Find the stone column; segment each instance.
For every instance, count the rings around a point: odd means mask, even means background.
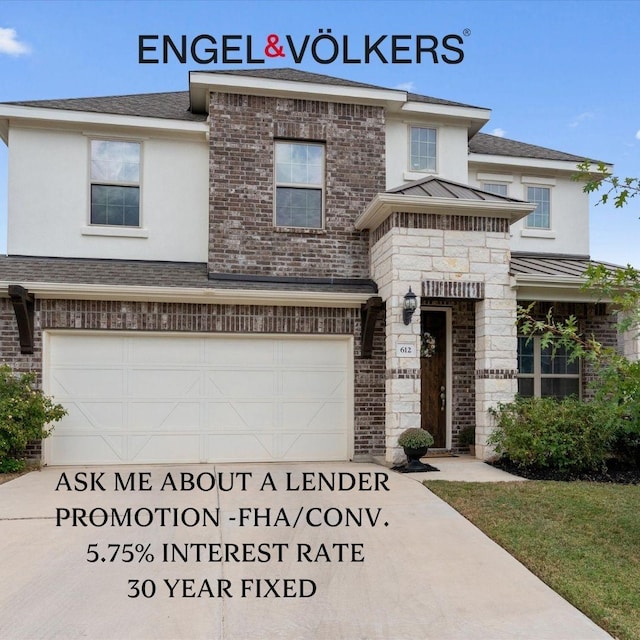
[[[509,402],[513,400],[517,391],[517,340],[516,317],[517,306],[515,290],[507,284],[494,284],[485,288],[486,298],[476,302],[476,458],[489,459],[493,453],[486,440],[494,428],[494,421],[488,411],[500,402]],[[503,277],[508,280],[508,274]]]

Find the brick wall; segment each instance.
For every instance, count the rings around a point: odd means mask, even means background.
[[[36,300],[36,352],[31,356],[21,355],[19,345],[15,315],[8,299],[0,299],[0,361],[8,363],[18,371],[36,370],[41,381],[42,351],[42,329],[124,330],[229,333],[337,334],[354,336],[354,417],[355,455],[381,454],[384,447],[384,318],[380,317],[375,333],[372,359],[360,359],[361,335],[360,309],[288,307],[252,305],[217,305],[203,304],[57,300]],[[40,455],[38,443],[30,449],[30,454]]]
[[[385,189],[385,141],[383,108],[377,107],[277,98],[212,93],[210,108],[210,203],[209,272],[277,276],[369,278],[368,233],[355,230],[354,222],[373,197]],[[278,139],[324,142],[326,155],[325,228],[321,230],[284,230],[274,228],[274,141]]]

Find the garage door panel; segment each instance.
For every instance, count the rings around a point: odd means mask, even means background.
[[[352,357],[349,340],[262,336],[257,337],[104,332],[95,334],[52,332],[45,341],[49,366],[45,375],[47,391],[70,412],[57,426],[47,444],[47,461],[51,464],[83,464],[184,462],[343,460],[348,458],[349,402]]]
[[[163,366],[180,365],[192,366],[202,360],[202,342],[197,340],[164,340],[160,349],[156,340],[129,340],[127,344],[128,348],[128,363],[146,365],[155,364]]]
[[[344,344],[338,341],[328,341],[292,340],[285,343],[282,350],[282,357],[281,362],[288,367],[299,365],[306,366],[313,362],[315,368],[319,368],[323,366],[335,367],[336,363],[340,363],[346,366],[346,357]]]
[[[204,347],[204,362],[210,365],[219,365],[225,368],[240,362],[245,365],[256,366],[273,365],[276,361],[277,345],[274,341],[257,338],[247,337],[238,338],[238,337],[229,336],[222,340],[206,340]]]
[[[244,402],[240,401],[226,402],[215,403],[208,403],[207,408],[208,415],[207,422],[208,427],[217,431],[240,430],[252,431],[263,428],[272,428],[274,424],[273,407],[272,403],[262,402]]]
[[[50,393],[61,399],[70,397],[77,398],[104,398],[105,396],[116,397],[122,396],[124,376],[122,370],[86,368],[81,369],[70,368],[66,370],[57,369],[52,372]]]
[[[127,395],[131,397],[165,398],[170,397],[181,397],[190,398],[200,396],[201,372],[170,368],[161,370],[145,369],[131,369],[127,377]]]
[[[209,385],[204,389],[207,395],[238,398],[272,397],[276,391],[276,374],[272,371],[236,370],[232,369],[223,371],[209,371],[208,376]]]
[[[97,336],[84,335],[82,340],[71,334],[66,335],[58,334],[55,340],[49,341],[48,353],[51,361],[60,364],[75,363],[73,364],[83,363],[87,365],[98,362],[106,365],[123,363],[125,357],[124,354],[125,338],[116,336],[106,342],[102,336]]]
[[[73,436],[66,436],[58,434],[54,437],[49,438],[50,456],[56,465],[112,464],[129,461],[126,454],[126,436],[87,435],[83,437]]]
[[[171,451],[171,462],[204,462],[201,452],[201,437],[197,434],[155,434],[151,436],[142,436],[134,435],[129,438],[129,460],[139,464],[156,463],[159,459],[166,458],[167,452]]]
[[[200,403],[196,402],[191,403],[174,401],[175,402],[129,402],[128,424],[132,430],[159,431],[171,431],[178,432],[190,430],[198,430],[200,423]]]
[[[336,427],[334,426],[344,424],[346,412],[344,402],[339,401],[337,402],[287,402],[283,403],[283,425],[290,425],[289,429],[305,433],[315,430],[332,430]]]
[[[301,371],[284,371],[282,375],[284,394],[288,397],[324,398],[337,397],[344,397],[346,389],[346,381],[343,373],[335,370],[323,371],[299,370]]]
[[[63,402],[64,406],[68,413],[64,420],[55,427],[54,433],[72,432],[81,432],[94,433],[105,431],[121,430],[124,425],[124,407],[121,401],[99,402],[81,401],[83,402]]]

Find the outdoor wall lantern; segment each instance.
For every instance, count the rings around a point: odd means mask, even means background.
[[[412,317],[417,307],[417,299],[416,295],[412,291],[410,286],[409,291],[404,295],[403,316],[404,324],[409,325]]]

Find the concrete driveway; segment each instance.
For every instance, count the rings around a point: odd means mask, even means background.
[[[583,640],[609,637],[453,510],[413,479],[371,464],[317,464],[157,466],[151,467],[47,468],[0,486],[0,639],[237,639],[255,638],[371,639],[541,639]],[[81,490],[93,471],[94,490]],[[189,477],[200,484],[189,491]]]

